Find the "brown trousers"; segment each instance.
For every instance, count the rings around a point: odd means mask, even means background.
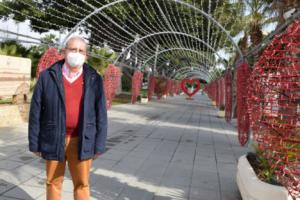
[[[89,174],[92,162],[92,159],[86,160],[81,160],[83,161],[78,160],[78,137],[66,137],[65,144],[65,157],[64,161],[46,160],[46,172],[47,176],[46,189],[47,200],[61,200],[61,193],[64,176],[66,164],[67,161],[71,177],[73,182],[74,190],[74,200],[89,200],[90,195],[89,186]]]

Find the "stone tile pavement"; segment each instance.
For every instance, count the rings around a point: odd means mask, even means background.
[[[238,144],[234,125],[226,123],[223,118],[218,117],[217,111],[205,95],[197,94],[193,101],[188,101],[182,96],[171,97],[166,100],[151,102],[147,104],[125,105],[114,106],[109,112],[109,132],[107,144],[108,151],[94,162],[91,171],[91,192],[92,200],[162,200],[180,199],[199,200],[241,200],[235,181],[237,158],[248,150]],[[28,151],[27,134],[27,123],[14,127],[0,128],[0,200],[45,200],[45,170],[44,161],[34,156]],[[63,189],[62,200],[73,200],[72,192],[73,188],[70,176],[67,169]]]

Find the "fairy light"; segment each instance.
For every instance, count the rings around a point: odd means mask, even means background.
[[[99,31],[105,34],[110,34],[110,32],[114,32],[115,34],[112,34],[111,37],[112,37],[114,41],[118,41],[119,43],[124,44],[124,43],[121,38],[125,39],[124,40],[128,39],[126,38],[118,32],[115,32],[115,30],[111,27],[109,26],[102,20],[96,15],[95,14],[95,19],[93,18],[92,17],[91,22],[95,23],[96,27],[100,27],[103,32],[101,31]],[[70,2],[72,1],[65,0],[64,1],[73,6],[77,8],[76,9],[84,11],[82,12],[85,13],[89,13],[92,11],[89,11],[81,7],[80,7],[74,3]],[[60,4],[63,8],[67,8],[67,9],[72,11],[79,15],[84,16],[83,14],[75,10],[71,10],[68,6],[68,8],[61,4]],[[96,31],[98,31],[100,30],[93,27],[95,26],[91,26],[92,29]],[[96,19],[101,21],[100,22],[100,23],[97,22]],[[97,35],[94,36],[97,37]]]
[[[211,66],[210,60],[214,63],[217,61],[213,51],[204,44],[190,37],[182,35],[173,34],[172,31],[185,33],[201,39],[212,47],[217,51],[222,49],[227,39],[226,34],[218,27],[209,20],[207,26],[204,28],[204,20],[201,21],[202,25],[197,22],[197,19],[206,18],[202,14],[175,1],[170,0],[162,1],[142,1],[134,0],[130,2],[125,1],[112,8],[117,11],[112,13],[108,7],[100,13],[94,15],[86,21],[81,24],[80,29],[84,29],[88,35],[93,33],[92,37],[87,38],[91,44],[104,45],[103,41],[107,41],[107,44],[116,51],[120,52],[126,47],[133,43],[137,34],[140,38],[154,33],[170,31],[170,34],[165,34],[155,35],[137,43],[132,47],[136,53],[139,61],[144,61],[156,53],[156,46],[161,40],[161,50],[166,47],[169,48],[185,48],[197,51],[202,52],[206,55],[207,59],[202,56],[191,51],[174,51],[166,52],[159,56],[157,61],[159,65],[166,61],[176,57],[181,58],[186,58],[192,62],[200,62],[206,65]],[[97,0],[85,1],[80,2],[87,6],[79,6],[74,1],[66,0],[60,1],[52,0],[54,5],[67,11],[66,13],[58,11],[59,9],[49,6],[44,10],[45,14],[59,20],[63,23],[70,24],[74,26],[80,22],[85,16],[91,14],[98,8],[113,1],[107,0],[103,2]],[[27,18],[50,26],[56,29],[70,31],[71,29],[58,23],[50,22],[10,8],[4,4],[0,4],[4,8],[21,15]],[[215,2],[208,0],[208,14],[217,19],[222,17],[219,12],[212,11],[212,3],[216,4],[217,8],[225,4],[225,2],[221,5],[219,0]],[[192,3],[200,9],[204,10],[204,0],[198,3],[194,0]],[[33,28],[45,31],[50,31],[51,29],[31,24]],[[36,9],[33,4],[24,1],[20,1],[23,5],[30,6],[31,9]],[[230,23],[223,19],[222,24],[225,28]],[[133,56],[125,62],[133,62],[136,58]],[[126,24],[122,25],[122,19],[126,19]],[[154,60],[150,60],[149,64],[153,65]],[[110,24],[104,22],[109,20]],[[122,9],[126,7],[127,11]],[[35,0],[34,3],[39,3]],[[36,10],[42,12],[41,10]]]

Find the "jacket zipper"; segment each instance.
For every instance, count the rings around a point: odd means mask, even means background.
[[[61,129],[65,129],[61,126],[61,120],[58,120],[59,127],[61,128],[58,133],[57,138],[58,136],[58,145],[57,143],[58,147],[58,157],[60,161],[64,160],[64,155],[65,141],[64,134],[63,134]],[[59,90],[59,94],[62,95],[62,91],[61,93],[62,87],[63,87],[61,82],[58,81],[57,73],[55,73],[54,77]],[[63,101],[63,107],[65,107],[64,96],[63,98],[62,96],[61,101]],[[65,108],[63,108],[64,115],[66,114],[65,112]],[[63,150],[62,155],[61,154],[61,150]],[[63,138],[62,140],[64,141],[61,141],[61,139],[62,137]]]

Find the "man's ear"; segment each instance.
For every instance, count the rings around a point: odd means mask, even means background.
[[[65,58],[66,54],[65,56],[66,52],[66,49],[64,47],[61,51],[61,53]]]

